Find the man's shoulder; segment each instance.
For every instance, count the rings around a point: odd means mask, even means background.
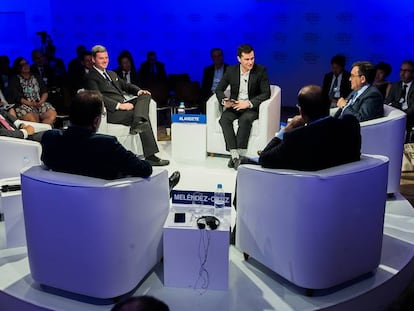
[[[48,130],[43,133],[41,140],[42,145],[45,144],[53,144],[56,140],[60,139],[63,135],[63,131],[59,129],[50,129],[52,130]]]

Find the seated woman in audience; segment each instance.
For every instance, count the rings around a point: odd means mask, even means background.
[[[381,62],[376,65],[376,74],[374,84],[378,89],[381,93],[384,99],[385,99],[391,87],[391,83],[385,79],[390,75],[392,69],[389,63]]]
[[[31,73],[29,63],[22,57],[17,57],[13,64],[13,68],[16,74],[16,75],[11,78],[9,85],[9,92],[10,102],[15,104],[15,110],[18,118],[26,121],[47,123],[51,125],[55,122],[56,116],[56,110],[50,103],[46,102],[48,96],[47,89],[42,80]]]

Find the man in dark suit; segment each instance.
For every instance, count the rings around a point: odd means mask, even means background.
[[[329,116],[329,111],[330,103],[329,99],[319,86],[313,85],[303,87],[299,92],[298,97],[298,104],[300,115],[294,117],[292,121],[273,138],[260,154],[259,162],[263,167],[270,168],[280,168],[311,171],[323,169],[359,160],[360,156],[361,140],[359,123],[353,115],[346,115],[341,119],[336,119]],[[247,163],[243,159],[242,163]]]
[[[118,75],[118,76],[124,80],[125,82],[130,83],[137,85],[139,84],[139,79],[138,74],[135,70],[132,65],[132,59],[131,59],[129,54],[124,52],[117,57],[118,67],[114,70]]]
[[[142,86],[148,88],[152,86],[152,85],[156,85],[162,83],[166,83],[167,79],[167,75],[166,73],[165,66],[162,62],[158,61],[156,55],[155,51],[151,51],[147,53],[147,60],[141,63],[140,68],[138,73],[139,75],[140,82]]]
[[[30,125],[26,125],[22,123],[17,127],[14,122],[18,119],[12,115],[5,110],[0,108],[0,136],[4,136],[23,139],[35,140],[40,142],[43,132],[35,133],[34,128]]]
[[[77,94],[71,104],[70,117],[71,124],[67,130],[62,130],[54,129],[45,132],[41,140],[42,148],[41,160],[50,169],[56,171],[105,179],[114,179],[128,176],[147,177],[152,174],[152,167],[150,163],[144,160],[140,160],[136,155],[124,148],[114,136],[99,134],[95,134],[101,122],[101,117],[104,112],[103,107],[103,96],[97,91],[82,91]],[[174,172],[169,179],[171,189],[177,184],[180,176],[178,172]]]
[[[218,84],[220,81],[228,65],[224,63],[223,56],[223,52],[221,48],[212,48],[210,54],[211,58],[213,62],[213,64],[204,68],[202,80],[201,90],[202,94],[202,110],[205,114],[206,109],[205,108],[205,104],[210,97],[214,94]]]
[[[71,95],[74,96],[79,89],[85,88],[85,79],[86,75],[93,67],[92,53],[89,51],[83,51],[80,60],[79,66],[74,62],[71,67],[68,68],[68,75]]]
[[[105,107],[107,112],[107,118],[109,123],[122,124],[130,126],[130,133],[134,135],[139,133],[143,148],[145,158],[152,166],[161,166],[168,165],[170,161],[160,159],[155,155],[159,150],[150,125],[149,116],[149,106],[151,98],[150,92],[142,89],[135,85],[127,82],[119,78],[115,72],[106,70],[109,62],[108,54],[106,48],[100,45],[97,45],[92,48],[92,53],[94,66],[86,76],[86,88],[90,90],[97,90],[103,95]],[[131,100],[128,95],[135,95]]]
[[[335,119],[329,115],[330,102],[329,98],[319,85],[309,85],[302,88],[298,94],[298,105],[300,115],[295,116],[289,124],[277,134],[260,153],[258,161],[243,157],[240,164],[255,164],[267,168],[274,168],[310,171],[315,171],[359,160],[361,144],[360,126],[358,121],[353,115],[347,115],[340,119]],[[234,226],[229,243],[234,245],[236,230]],[[237,194],[232,204],[237,207]]]
[[[391,87],[390,91],[385,101],[385,104],[391,105],[403,111],[407,114],[406,123],[406,143],[408,143],[410,134],[414,125],[414,88],[413,84],[414,76],[414,61],[408,60],[403,62],[400,68],[400,81],[393,83]]]
[[[369,62],[361,61],[353,64],[350,77],[352,92],[347,98],[339,98],[337,104],[338,110],[335,114],[335,118],[341,118],[345,115],[349,114],[355,116],[360,122],[382,117],[384,113],[383,106],[384,101],[382,95],[378,89],[374,86],[372,84],[375,78],[376,70],[375,66]]]
[[[345,68],[346,60],[345,56],[339,54],[332,57],[330,62],[331,66],[331,72],[325,74],[322,87],[325,94],[329,96],[331,103],[332,107],[336,107],[336,103],[339,98],[342,97],[346,98],[352,91],[350,81],[350,74]]]
[[[216,95],[220,104],[225,108],[219,121],[222,128],[226,146],[226,150],[230,151],[231,157],[228,163],[228,167],[236,169],[240,163],[240,156],[244,156],[247,150],[248,142],[253,121],[257,119],[259,114],[259,107],[262,102],[270,98],[270,87],[268,78],[265,67],[255,64],[254,51],[252,47],[246,44],[238,47],[237,53],[237,57],[240,64],[228,67],[223,76],[216,89]],[[238,119],[238,126],[237,136],[234,132],[233,121]],[[225,98],[224,92],[230,84],[230,98]]]

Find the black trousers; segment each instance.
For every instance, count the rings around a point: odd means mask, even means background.
[[[108,112],[108,123],[122,124],[127,126],[131,126],[131,125],[140,121],[149,121],[144,125],[142,126],[143,130],[139,133],[143,148],[144,156],[147,157],[153,155],[159,151],[149,120],[149,107],[151,99],[151,95],[146,94],[138,96],[138,98],[131,102],[134,106],[134,110],[117,110],[114,112]]]
[[[226,150],[237,149],[247,149],[250,134],[253,121],[258,119],[258,112],[254,110],[248,109],[238,111],[231,108],[232,109],[227,109],[223,112],[219,122],[222,128],[225,141],[226,145]],[[234,132],[233,121],[238,119],[238,128],[237,133]]]

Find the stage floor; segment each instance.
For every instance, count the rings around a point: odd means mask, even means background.
[[[229,289],[225,291],[190,289],[167,287],[163,286],[163,263],[158,264],[135,290],[135,295],[152,295],[161,299],[167,303],[172,311],[216,310],[220,311],[233,310],[241,311],[284,310],[384,310],[406,287],[414,278],[414,212],[412,206],[400,194],[387,201],[381,263],[376,272],[349,284],[329,290],[316,291],[314,297],[306,297],[303,289],[296,287],[252,259],[244,261],[242,253],[235,246],[230,246],[229,279]],[[43,289],[30,278],[26,247],[5,249],[4,223],[0,222],[0,310],[68,310],[72,311],[95,310],[110,310],[113,305],[111,301],[99,301],[63,293],[52,293]],[[173,161],[166,168],[170,173],[178,169],[181,173],[181,180],[176,189],[214,191],[217,183],[222,183],[226,192],[234,192],[236,173],[233,169],[227,168],[227,157],[208,157],[203,164],[179,163]],[[170,142],[160,142],[161,157],[170,158]],[[236,214],[233,210],[233,222]]]

